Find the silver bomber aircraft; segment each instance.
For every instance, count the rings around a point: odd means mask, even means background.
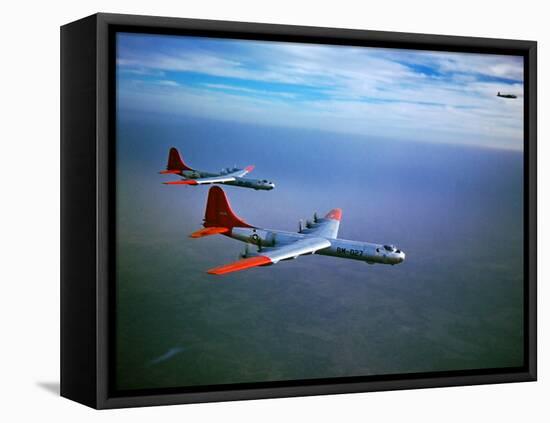
[[[328,212],[324,217],[320,218],[315,214],[312,221],[306,221],[305,226],[300,220],[298,232],[290,232],[258,228],[247,223],[234,213],[224,191],[216,186],[209,189],[204,220],[203,224],[204,228],[191,234],[191,238],[199,238],[211,235],[222,234],[235,239],[257,247],[257,252],[249,252],[247,247],[241,255],[241,260],[208,270],[209,274],[219,275],[239,271],[258,266],[264,266],[274,264],[284,260],[294,259],[302,255],[316,254],[364,261],[370,264],[380,263],[393,265],[401,263],[405,260],[405,253],[394,246],[347,240],[337,238],[342,213],[341,209],[336,208]]]
[[[517,99],[517,95],[513,94],[506,94],[499,92],[497,93],[497,97],[499,97],[509,99]]]
[[[168,162],[166,170],[160,171],[159,174],[174,174],[182,177],[183,179],[175,181],[164,182],[164,184],[171,185],[192,185],[215,184],[222,184],[258,190],[272,190],[276,185],[271,181],[246,178],[243,177],[254,169],[254,166],[248,166],[243,169],[233,168],[227,168],[218,173],[214,173],[196,170],[191,168],[185,164],[176,148],[172,147],[169,152]]]

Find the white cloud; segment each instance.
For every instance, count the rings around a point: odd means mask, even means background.
[[[132,108],[150,111],[149,105],[155,104],[154,110],[162,113],[191,115],[239,122],[303,128],[312,128],[345,134],[361,135],[373,139],[383,138],[387,139],[396,138],[403,140],[468,144],[499,148],[521,149],[516,140],[522,139],[522,127],[510,122],[506,114],[497,114],[489,110],[475,111],[446,106],[436,107],[416,104],[392,103],[372,104],[359,101],[325,101],[289,102],[273,99],[245,96],[235,93],[219,91],[206,91],[202,89],[185,87],[156,89],[148,85],[134,86],[121,89],[120,98],[122,102]],[[509,114],[514,115],[514,111],[510,109]]]
[[[507,56],[348,47],[239,41],[240,49],[220,50],[194,49],[190,51],[156,51],[152,52],[122,51],[118,62],[122,70],[141,69],[166,73],[191,72],[223,78],[218,82],[204,82],[190,86],[168,80],[156,89],[144,81],[123,87],[124,97],[130,107],[147,107],[172,113],[176,110],[184,114],[196,114],[222,119],[319,129],[370,136],[441,142],[467,143],[495,147],[521,149],[523,145],[523,83],[506,80],[523,81],[523,67],[521,58]],[[511,92],[519,96],[516,100],[503,99],[496,96],[497,91]],[[262,82],[266,84],[284,83],[288,89],[268,87],[262,89]],[[305,87],[314,95],[296,95]],[[261,82],[252,87],[243,85],[247,81]]]
[[[204,83],[200,86],[217,90],[228,91],[233,91],[251,94],[255,95],[270,96],[276,96],[288,98],[296,98],[296,95],[293,93],[278,91],[273,91],[253,89],[234,85],[224,84]]]
[[[169,80],[157,80],[152,82],[159,85],[173,87],[177,87],[181,85],[175,81]]]

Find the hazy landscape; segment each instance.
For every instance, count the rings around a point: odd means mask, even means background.
[[[422,141],[422,133],[412,133],[408,140],[220,120],[175,114],[120,110],[118,121],[117,144],[117,386],[121,389],[172,387],[247,382],[520,366],[522,362],[523,223],[522,152]],[[227,166],[257,165],[251,176],[273,180],[277,188],[268,192],[225,187],[235,211],[253,225],[295,231],[300,220],[339,206],[343,209],[340,238],[395,244],[407,253],[407,260],[399,266],[385,266],[319,256],[307,256],[276,265],[218,277],[207,275],[204,270],[236,260],[244,245],[222,236],[193,240],[187,236],[201,226],[208,187],[165,186],[160,182],[173,178],[157,174],[164,166],[169,147],[177,146],[190,166],[215,171]]]

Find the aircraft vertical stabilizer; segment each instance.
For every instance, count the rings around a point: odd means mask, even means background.
[[[209,190],[204,221],[204,227],[222,227],[230,229],[234,227],[246,227],[251,228],[252,226],[245,222],[233,212],[225,193],[220,187],[214,186]]]
[[[181,156],[179,152],[176,148],[172,147],[169,152],[167,167],[165,171],[162,171],[159,173],[164,174],[175,173],[177,174],[183,171],[188,170],[194,170],[186,165]]]

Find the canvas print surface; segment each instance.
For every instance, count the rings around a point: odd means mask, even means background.
[[[523,58],[513,56],[128,33],[116,34],[116,224],[115,387],[120,390],[199,387],[230,384],[521,367],[524,362],[524,278]]]

